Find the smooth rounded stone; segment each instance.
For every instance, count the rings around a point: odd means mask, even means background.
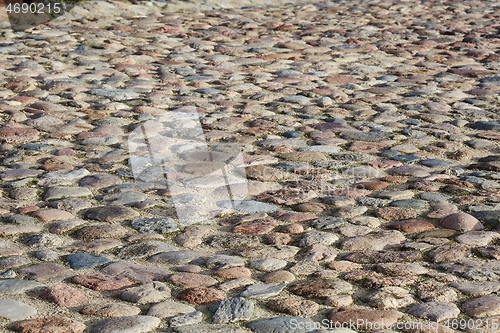
[[[360,264],[374,264],[378,263],[399,262],[407,262],[422,261],[423,259],[421,252],[411,251],[393,251],[389,250],[379,251],[366,250],[364,251],[358,251],[352,252],[344,256],[344,260],[352,261],[352,262]]]
[[[205,260],[206,258],[211,257],[213,253],[203,251],[191,250],[181,250],[175,251],[164,252],[153,256],[148,259],[148,261],[155,263],[155,262],[167,264],[178,265],[184,265],[201,259]]]
[[[312,320],[300,317],[286,316],[282,316],[284,317],[279,317],[255,320],[247,324],[247,326],[252,332],[257,333],[291,333],[289,332],[298,333],[309,333],[316,332],[317,324]]]
[[[428,167],[413,165],[405,165],[403,166],[397,167],[389,169],[389,173],[393,175],[408,176],[420,178],[426,177],[430,175],[431,169],[427,168]]]
[[[213,231],[210,226],[202,225],[192,225],[185,228],[184,231],[176,236],[175,240],[178,245],[184,247],[193,248],[199,245],[203,242],[203,238],[207,235]]]
[[[254,235],[260,235],[268,233],[279,225],[276,221],[268,220],[259,220],[255,222],[244,223],[234,227],[233,232],[237,234]]]
[[[470,316],[476,318],[481,318],[500,315],[500,298],[492,295],[484,296],[466,301],[462,306],[465,312]]]
[[[432,192],[424,192],[420,194],[420,198],[423,200],[432,202],[435,201],[447,201],[452,197],[450,196],[442,193]]]
[[[447,161],[439,159],[427,159],[419,162],[420,164],[425,166],[428,167],[433,168],[446,167],[450,165],[451,163]]]
[[[324,278],[322,279],[316,279],[297,282],[287,288],[291,293],[301,296],[309,298],[323,298],[343,294],[349,294],[353,291],[353,286],[349,283],[339,279],[328,279]]]
[[[252,274],[251,270],[247,268],[243,267],[231,267],[229,268],[224,268],[218,269],[215,273],[215,275],[221,278],[225,279],[246,278],[251,278]]]
[[[330,324],[334,327],[342,325],[341,327],[348,327],[349,323],[356,319],[356,323],[360,323],[356,326],[356,330],[369,330],[373,327],[389,327],[395,324],[404,314],[401,312],[393,310],[380,310],[364,309],[352,307],[341,307],[339,308],[335,308],[328,312],[326,318],[331,321]]]
[[[384,287],[372,293],[366,297],[366,301],[372,306],[382,310],[402,308],[418,302],[416,300],[406,289],[398,287],[391,286],[389,287]]]
[[[413,198],[414,194],[412,191],[408,190],[404,191],[381,191],[376,193],[375,195],[379,198],[387,199],[392,200],[404,200]]]
[[[345,307],[349,306],[353,304],[353,300],[351,295],[335,295],[337,296],[332,296],[325,299],[325,305],[335,307],[337,308],[341,307]]]
[[[151,232],[164,233],[173,232],[179,230],[179,226],[175,220],[169,217],[163,217],[161,218],[141,218],[132,220],[131,224],[133,228],[140,232]]]
[[[300,151],[308,152],[312,152],[331,153],[333,153],[332,154],[340,152],[341,148],[337,146],[316,145],[315,145],[297,149]]]
[[[297,223],[293,223],[284,227],[281,231],[285,233],[292,234],[301,234],[304,232],[304,228],[301,224]]]
[[[421,232],[435,229],[437,227],[433,223],[427,220],[421,219],[412,219],[408,220],[398,221],[385,225],[389,228],[398,230],[403,232],[410,233],[417,233]]]
[[[18,214],[12,214],[14,215],[7,216],[3,218],[3,222],[4,221],[8,223],[23,225],[31,225],[36,223],[36,219],[33,218],[29,216]]]
[[[306,202],[298,205],[293,209],[296,211],[303,212],[320,213],[324,211],[326,207],[323,204],[315,202]]]
[[[265,299],[271,297],[279,295],[286,286],[286,284],[274,283],[269,283],[265,284],[256,284],[248,286],[240,295],[241,297],[261,299]]]
[[[107,195],[103,197],[103,200],[109,202],[113,205],[128,205],[146,200],[148,196],[144,194],[144,193],[132,191],[126,191],[128,192],[124,192],[113,194]]]
[[[471,140],[467,142],[467,145],[474,149],[493,149],[497,146],[496,145],[494,142],[487,140],[479,139],[475,139],[477,140]]]
[[[246,262],[242,259],[234,256],[224,255],[216,255],[206,260],[206,266],[210,269],[237,267],[244,266]]]
[[[43,172],[39,170],[27,169],[14,169],[12,170],[8,170],[0,172],[0,179],[7,182],[18,180],[26,178],[35,177],[39,176],[39,175]],[[0,130],[1,132],[1,127]]]
[[[0,269],[4,270],[5,269],[9,269],[18,267],[26,265],[31,263],[31,260],[28,259],[20,256],[11,256],[6,258],[0,259]]]
[[[49,228],[49,231],[54,234],[63,234],[74,229],[79,226],[86,223],[86,222],[87,221],[75,219],[77,220],[73,220],[58,222],[51,224]]]
[[[88,303],[88,300],[84,293],[74,288],[64,284],[57,284],[47,288],[42,292],[41,297],[58,305],[63,306],[76,306]]]
[[[38,313],[36,309],[22,302],[14,300],[6,299],[0,299],[0,317],[2,317],[12,321],[16,321],[25,319],[34,316]]]
[[[351,131],[343,131],[341,135],[342,138],[348,140],[364,141],[371,142],[381,141],[388,138],[389,137],[389,133],[379,132],[371,132]]]
[[[225,292],[240,288],[257,283],[257,281],[250,278],[247,278],[243,277],[241,278],[237,278],[223,283],[218,286],[219,289]]]
[[[295,276],[291,273],[287,271],[282,270],[278,270],[278,271],[271,272],[267,274],[261,278],[262,282],[267,283],[287,283],[292,282],[295,280]]]
[[[214,305],[209,309],[213,312],[212,321],[217,324],[222,323],[233,323],[239,321],[249,320],[253,316],[254,308],[254,303],[245,299],[241,297],[237,297],[226,300]]]
[[[126,236],[130,232],[123,227],[119,225],[105,224],[99,224],[97,225],[93,225],[84,227],[78,230],[73,233],[73,237],[85,241],[89,241],[99,239],[102,237],[113,238],[120,238]]]
[[[408,311],[408,313],[416,317],[428,320],[433,321],[439,322],[446,319],[452,319],[457,317],[460,313],[460,309],[454,303],[444,302],[429,302],[412,306]]]
[[[35,212],[31,215],[38,218],[45,222],[68,220],[75,219],[74,215],[68,212],[62,210],[56,209],[43,209],[35,211]]]
[[[50,201],[51,200],[57,200],[66,198],[83,197],[92,197],[92,192],[88,188],[84,187],[74,187],[58,186],[54,186],[49,188],[45,191],[44,200]]]
[[[27,291],[44,286],[44,284],[38,282],[23,280],[19,280],[9,279],[0,281],[0,295],[17,295],[25,293]]]
[[[455,240],[460,243],[472,246],[486,246],[494,240],[500,238],[500,234],[498,232],[484,231],[470,231],[456,237],[455,236]]]
[[[155,281],[154,282],[143,285],[136,287],[129,288],[125,290],[120,294],[120,298],[123,300],[139,304],[143,304],[154,303],[160,302],[171,297],[171,289],[161,282]]]
[[[125,206],[119,205],[110,205],[108,206],[103,206],[99,207],[91,208],[86,211],[84,215],[86,219],[90,219],[105,222],[120,222],[124,220],[132,219],[141,215],[133,209]]]
[[[217,284],[218,282],[217,280],[207,275],[192,273],[188,273],[179,273],[171,275],[168,279],[168,281],[176,286],[186,288],[197,287],[201,286],[208,287]]]
[[[317,100],[317,105],[325,107],[327,106],[331,106],[333,104],[333,100],[330,97],[324,96]]]
[[[471,215],[463,212],[457,212],[459,213],[454,213],[447,216],[442,219],[440,223],[443,227],[454,230],[457,230],[461,232],[470,231],[476,231],[484,229],[484,227],[478,219]]]
[[[249,213],[264,212],[274,211],[278,208],[273,205],[257,201],[249,200],[223,200],[217,202],[217,206],[221,208],[234,209],[242,213]]]
[[[306,105],[310,103],[311,101],[308,97],[300,95],[294,95],[290,96],[287,96],[283,98],[283,101],[286,102],[298,104],[302,105]]]
[[[72,282],[97,291],[111,291],[123,289],[129,287],[137,285],[135,282],[127,278],[107,275],[101,274],[86,274],[73,277]]]
[[[346,251],[352,251],[375,250],[384,250],[384,248],[388,246],[400,244],[406,240],[405,236],[401,232],[393,230],[386,230],[363,236],[361,236],[347,239],[342,243],[341,248]]]
[[[335,205],[333,206],[340,207],[344,207],[353,206],[357,203],[354,199],[343,196],[326,196],[322,198],[322,201],[326,204]]]
[[[67,318],[61,317],[48,317],[50,318],[32,319],[26,320],[19,322],[15,323],[12,328],[16,331],[20,333],[43,333],[47,332],[56,333],[82,333],[86,329],[86,325],[78,321]]]
[[[319,309],[319,305],[315,302],[308,300],[302,300],[294,298],[289,297],[270,301],[266,303],[266,307],[276,312],[288,314],[294,316],[311,317],[317,314]]]
[[[471,123],[470,122],[469,127],[474,129],[481,130],[500,130],[500,122],[490,121],[476,121],[478,122]]]
[[[304,260],[310,261],[323,262],[329,262],[334,260],[338,254],[337,250],[333,247],[320,244],[315,244],[310,246],[304,254]]]
[[[220,291],[211,288],[203,287],[195,287],[193,288],[184,289],[178,296],[179,299],[189,303],[197,305],[213,303],[224,300],[226,297],[224,293]]]
[[[416,162],[420,160],[420,158],[416,156],[412,155],[396,155],[391,157],[390,158],[393,160],[399,161],[403,162],[408,163]],[[388,157],[390,156],[386,156]]]
[[[125,261],[119,261],[110,264],[107,266],[101,269],[102,273],[118,277],[122,277],[141,282],[142,283],[149,283],[153,281],[165,281],[169,275],[169,273],[163,269],[156,267],[147,265],[137,264]]]
[[[307,247],[316,244],[330,245],[334,243],[339,240],[338,236],[332,233],[313,230],[304,234],[299,244],[300,247]]]
[[[417,211],[411,208],[403,207],[381,207],[376,210],[377,216],[385,220],[390,221],[396,221],[416,218],[418,215]]]
[[[169,300],[152,305],[149,310],[148,313],[149,316],[154,316],[160,318],[167,318],[194,312],[196,310],[194,307],[181,303]]]
[[[368,208],[369,207],[363,206],[357,206],[353,207],[343,207],[339,208],[334,211],[333,215],[340,218],[354,218],[362,215],[367,212]]]
[[[404,274],[417,275],[426,274],[430,271],[419,264],[403,263],[381,263],[376,265],[376,270],[387,275],[397,276],[406,275]]]
[[[149,241],[145,241],[129,245],[123,248],[118,254],[119,257],[126,260],[140,258],[157,254],[163,252],[173,251],[177,250],[177,247],[166,243],[162,241],[156,241],[153,240]]]
[[[299,247],[285,245],[281,245],[269,246],[263,245],[261,246],[253,247],[245,249],[239,250],[239,255],[245,258],[253,259],[258,258],[265,258],[288,259],[293,258],[297,254],[300,249]]]
[[[154,330],[160,325],[161,321],[159,318],[151,316],[128,316],[124,317],[120,317],[103,320],[93,327],[91,333],[145,333],[150,332]]]
[[[459,290],[461,292],[466,295],[474,297],[484,296],[488,295],[493,294],[500,290],[500,282],[472,282],[466,281],[464,282],[456,282],[450,285],[452,287]]]
[[[193,312],[175,317],[170,320],[170,327],[180,327],[188,325],[193,325],[202,322],[203,318],[203,313],[198,311]]]
[[[376,228],[380,226],[380,221],[378,218],[370,216],[361,216],[350,219],[349,222],[356,225],[365,226],[372,228]]]
[[[254,260],[250,261],[250,267],[258,270],[267,272],[276,271],[282,269],[288,265],[287,261],[273,258],[264,258],[266,259]]]
[[[96,174],[90,175],[84,177],[80,179],[79,184],[80,187],[85,187],[92,191],[96,191],[116,185],[122,184],[122,180],[117,176],[109,174]],[[103,140],[107,139],[102,138]]]
[[[201,333],[211,333],[215,332],[220,333],[247,333],[248,331],[243,329],[238,326],[222,324],[199,324],[195,325],[191,325],[176,327],[173,328],[175,333],[190,333],[194,332]]]
[[[73,271],[55,263],[41,263],[19,269],[18,274],[25,278],[31,279],[35,280],[39,282],[45,282],[49,281],[56,280],[70,276],[74,274],[74,271]]]
[[[82,307],[79,311],[82,314],[87,316],[104,317],[113,318],[118,317],[122,317],[135,316],[140,314],[141,310],[139,307],[118,303],[111,303],[109,304],[88,304]]]
[[[390,205],[390,206],[395,207],[402,207],[419,208],[423,208],[427,205],[426,204],[424,201],[420,200],[405,199],[403,200],[396,200],[391,202]]]
[[[74,253],[76,254],[71,254],[66,257],[66,260],[69,264],[72,269],[84,269],[93,268],[108,263],[110,260],[107,258],[102,256],[94,255],[86,253]]]

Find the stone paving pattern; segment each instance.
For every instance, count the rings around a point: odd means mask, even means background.
[[[494,333],[500,317],[500,171],[500,114],[500,5],[494,1],[366,1],[286,4],[276,6],[171,11],[164,3],[91,2],[73,9],[73,17],[59,19],[25,32],[14,33],[4,26],[0,43],[0,185],[0,312],[2,332],[65,333],[217,332],[221,333],[316,332],[313,322],[329,321],[334,325],[361,319],[360,325],[337,332]],[[129,163],[127,135],[143,122],[186,106],[199,112],[206,138],[213,148],[226,143],[239,143],[244,157],[249,193],[240,211],[218,216],[204,223],[179,227],[170,191],[159,184],[135,181]],[[441,321],[437,328],[373,328],[369,324]],[[203,174],[203,165],[193,164],[189,172]]]

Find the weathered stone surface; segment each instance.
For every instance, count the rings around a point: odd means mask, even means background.
[[[433,321],[443,321],[441,320],[456,318],[460,314],[460,310],[454,303],[444,302],[428,302],[413,306],[408,312],[412,315],[416,317]]]
[[[67,318],[61,317],[49,317],[51,318],[33,319],[22,321],[17,323],[13,326],[14,330],[20,333],[43,333],[47,332],[60,333],[82,333],[86,329],[86,325],[78,321]]]
[[[42,294],[42,298],[61,306],[75,306],[84,304],[88,302],[88,300],[84,293],[72,287],[62,284],[57,284],[52,286],[45,289]]]
[[[338,323],[338,325],[352,321],[354,317],[359,321],[360,325],[355,328],[359,329],[369,329],[370,324],[374,325],[378,324],[380,328],[384,325],[386,327],[394,324],[404,315],[401,312],[393,310],[375,310],[361,309],[349,307],[340,307],[342,308],[333,309],[327,313],[327,318],[333,322],[333,324]]]
[[[216,290],[204,287],[195,287],[193,288],[189,288],[184,290],[179,294],[178,298],[191,304],[205,304],[217,302],[223,300],[225,297],[224,293]]]
[[[468,300],[461,306],[468,315],[475,318],[480,318],[496,316],[500,316],[500,298],[492,295],[488,295],[477,298]]]
[[[125,333],[145,333],[150,332],[157,328],[160,324],[161,320],[158,318],[150,316],[129,316],[127,317],[120,317],[109,319],[104,320],[99,323],[92,328],[92,333],[116,333],[120,332]]]

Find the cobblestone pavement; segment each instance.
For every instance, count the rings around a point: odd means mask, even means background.
[[[325,332],[329,328],[340,328],[335,332],[498,333],[500,316],[500,174],[499,133],[500,61],[500,4],[495,1],[359,1],[283,4],[277,7],[248,6],[241,9],[191,5],[158,3],[88,2],[73,9],[70,15],[23,32],[12,32],[4,22],[0,44],[0,189],[0,332],[43,333],[131,333],[154,332],[281,333]]]

